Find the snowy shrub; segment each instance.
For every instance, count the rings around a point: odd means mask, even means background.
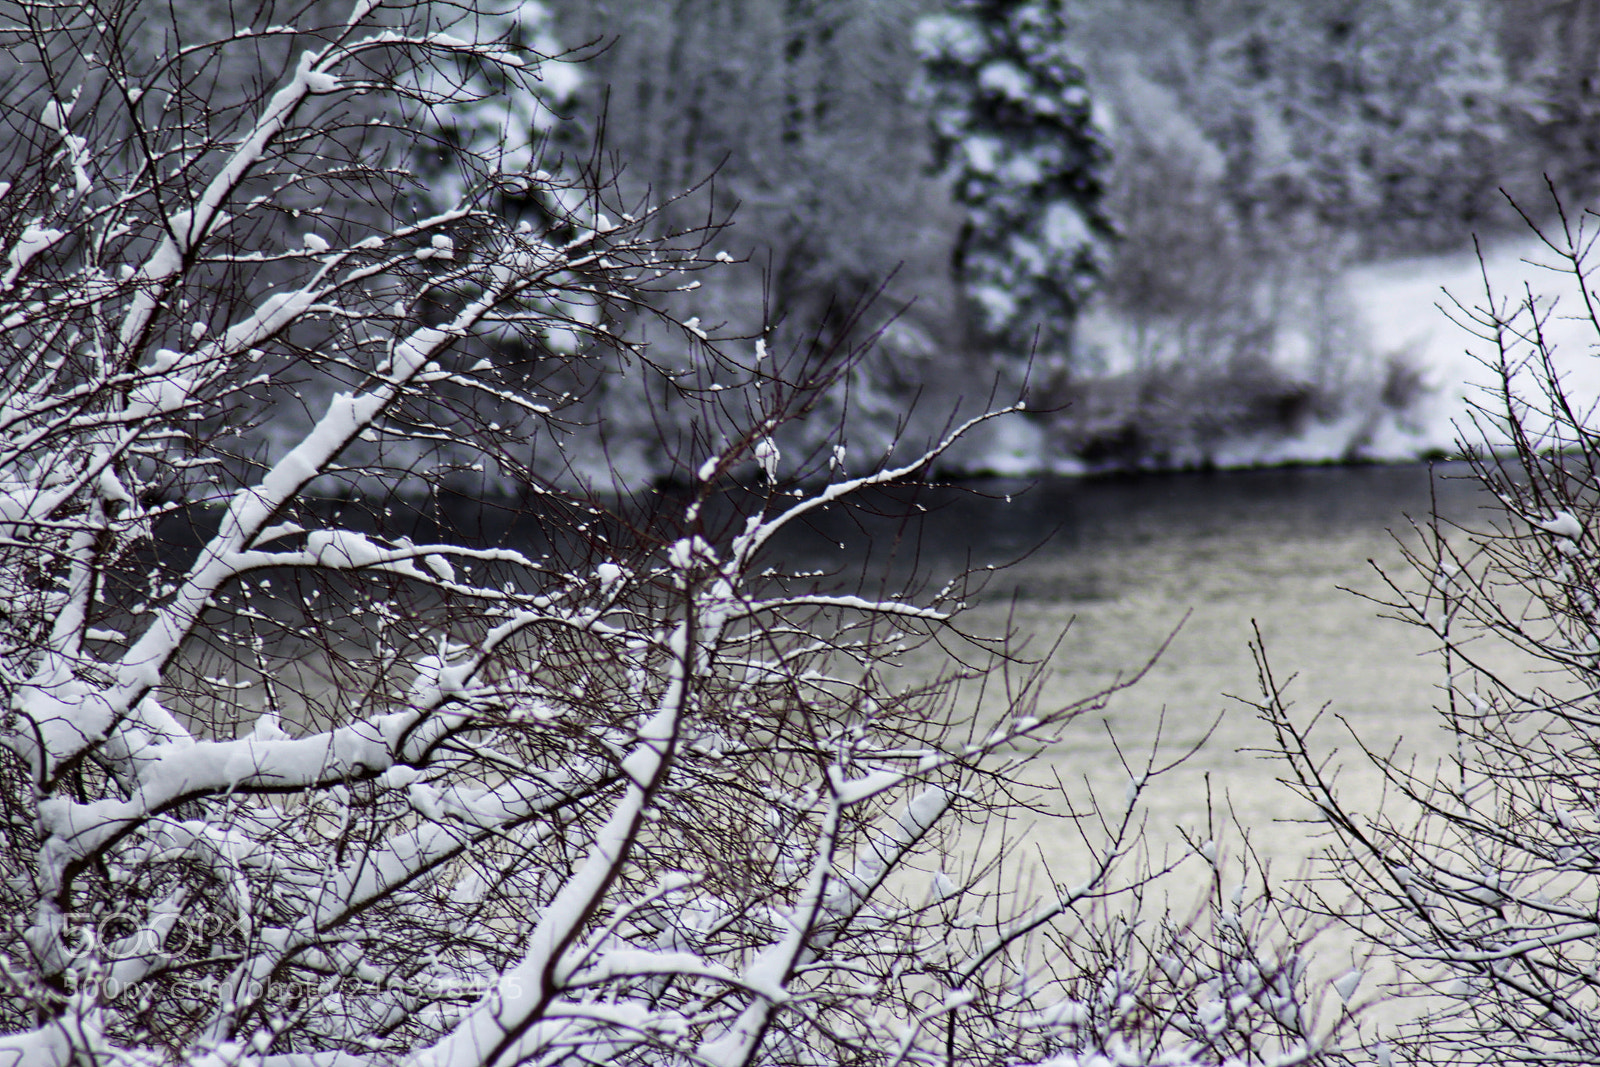
[[[1072,806],[1090,861],[1030,894],[954,848],[963,829],[1034,806],[1027,757],[1112,696],[1039,707],[1032,673],[1005,641],[962,636],[963,578],[918,600],[869,575],[839,591],[783,566],[782,533],[874,486],[911,480],[938,452],[875,468],[839,447],[784,461],[778,437],[849,362],[698,343],[693,367],[664,363],[620,328],[648,314],[653,289],[683,287],[710,234],[661,238],[602,185],[531,170],[539,160],[458,144],[458,200],[430,210],[400,151],[439,108],[479,106],[486,84],[535,95],[542,56],[512,39],[485,38],[468,7],[357,2],[309,5],[287,26],[268,4],[190,20],[188,10],[5,2],[0,224],[0,680],[7,701],[0,727],[0,1061],[39,1067],[166,1063],[320,1067],[369,1065],[950,1063],[1306,1061],[1330,1038],[1308,1022],[1303,974],[1260,953],[1237,904],[1218,897],[1218,951],[1181,923],[1156,934],[1133,905],[1164,864],[1137,863],[1140,799],[1170,760],[1134,767],[1124,804]],[[608,378],[628,374],[644,389],[683,491],[630,493],[582,417],[604,418]],[[969,653],[956,675],[913,677],[897,659],[933,639]],[[490,478],[532,502],[514,523],[496,515],[518,497],[451,497]],[[1002,697],[973,719],[960,676]],[[703,342],[695,319],[656,326]]]
[[[1425,766],[1401,752],[1362,750],[1386,786],[1380,808],[1342,792],[1312,719],[1295,713],[1263,657],[1261,714],[1275,730],[1290,785],[1315,806],[1332,838],[1326,875],[1297,891],[1303,907],[1349,924],[1398,974],[1391,992],[1405,999],[1389,1013],[1402,1021],[1387,1034],[1382,1057],[1427,1064],[1593,1063],[1600,1058],[1600,791],[1600,763],[1595,742],[1597,685],[1600,681],[1600,573],[1595,564],[1600,506],[1600,460],[1592,409],[1574,406],[1564,384],[1576,352],[1556,352],[1545,331],[1554,314],[1575,315],[1600,337],[1600,318],[1587,296],[1593,289],[1593,215],[1570,218],[1557,205],[1557,221],[1543,232],[1549,268],[1574,278],[1585,303],[1560,309],[1532,295],[1486,292],[1480,303],[1456,305],[1457,319],[1484,345],[1491,381],[1463,429],[1472,475],[1490,494],[1485,510],[1460,525],[1437,518],[1419,525],[1407,550],[1410,575],[1387,575],[1386,612],[1424,630],[1437,644],[1443,667],[1436,718],[1455,749],[1439,766]]]

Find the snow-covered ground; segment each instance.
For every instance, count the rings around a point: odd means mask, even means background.
[[[1349,461],[1405,462],[1459,451],[1458,441],[1494,440],[1493,426],[1468,424],[1474,399],[1491,413],[1500,407],[1485,390],[1495,383],[1496,345],[1473,332],[1487,333],[1481,321],[1490,302],[1506,317],[1532,297],[1539,309],[1543,335],[1556,360],[1569,399],[1580,412],[1600,403],[1600,330],[1591,322],[1571,269],[1532,235],[1485,244],[1482,265],[1472,251],[1365,264],[1348,270],[1337,281],[1328,303],[1343,310],[1336,323],[1281,318],[1269,364],[1281,383],[1319,380],[1313,361],[1333,343],[1334,378],[1346,384],[1326,386],[1342,413],[1305,418],[1195,443],[1175,434],[1176,448],[1135,463],[1232,468]],[[952,454],[957,468],[1007,475],[1082,474],[1098,469],[1063,451],[1045,424],[1021,418],[992,422]],[[1108,376],[1103,382],[1130,394],[1139,375],[1160,375],[1134,353],[1134,346],[1149,343],[1140,328],[1101,308],[1080,320],[1079,341],[1096,351]],[[1422,380],[1406,405],[1391,405],[1382,396],[1386,364],[1392,361]],[[1510,346],[1513,360],[1527,359],[1535,349],[1526,339],[1532,319],[1523,311],[1513,321],[1525,337]],[[1224,404],[1227,398],[1191,395],[1187,402],[1180,391],[1169,403]],[[1221,390],[1238,385],[1225,375],[1187,388]],[[1160,359],[1181,370],[1185,357],[1168,345]],[[1537,393],[1532,375],[1522,375],[1524,393]],[[1106,405],[1115,421],[1118,400]],[[1175,333],[1186,325],[1159,327]]]
[[[1574,275],[1554,269],[1560,261],[1534,237],[1486,246],[1482,265],[1472,253],[1390,261],[1360,267],[1347,273],[1343,284],[1369,349],[1380,356],[1399,354],[1424,374],[1428,392],[1405,414],[1383,413],[1359,454],[1375,460],[1404,461],[1437,451],[1454,451],[1472,399],[1488,402],[1482,390],[1494,382],[1494,374],[1481,360],[1494,358],[1496,346],[1467,330],[1468,314],[1489,307],[1514,307],[1532,295],[1543,312],[1543,330],[1560,367],[1569,397],[1582,409],[1594,404],[1600,393],[1600,334],[1589,320]],[[1352,432],[1368,414],[1356,413],[1335,424],[1313,424],[1302,436],[1253,453],[1242,447],[1236,464],[1333,460],[1344,454]],[[1531,348],[1522,343],[1514,353],[1525,356]]]

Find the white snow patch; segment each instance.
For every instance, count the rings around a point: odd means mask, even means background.
[[[195,384],[192,379],[180,375],[143,379],[132,389],[127,402],[126,413],[132,419],[142,419],[177,411],[186,405]]]
[[[770,483],[775,482],[777,478],[778,465],[781,459],[781,453],[775,442],[769,437],[763,437],[756,444],[754,454],[756,461],[764,473],[766,480]]]
[[[1015,64],[1000,59],[987,64],[979,71],[978,82],[980,87],[999,94],[1012,101],[1023,101],[1028,100],[1030,87],[1028,75]]]
[[[1576,541],[1582,537],[1583,528],[1576,518],[1566,511],[1556,511],[1550,519],[1529,519],[1530,523],[1534,526],[1557,537]]]
[[[595,568],[595,576],[603,591],[608,593],[628,577],[628,572],[613,562],[608,561],[600,564]]]
[[[338,77],[327,72],[307,70],[304,74],[304,79],[309,89],[313,93],[323,94],[337,92],[340,83]]]
[[[65,237],[65,233],[57,229],[31,224],[27,225],[7,253],[7,271],[0,281],[0,291],[9,290],[17,278],[32,260]]]
[[[690,570],[700,565],[714,563],[717,558],[715,550],[698,534],[688,538],[680,539],[668,548],[667,557],[669,565],[678,570]]]
[[[913,29],[913,46],[918,55],[925,58],[946,57],[965,64],[975,63],[984,53],[987,47],[984,33],[974,19],[948,14],[928,16],[918,21]]]
[[[1482,305],[1485,274],[1497,298],[1516,301],[1529,281],[1542,300],[1557,300],[1556,310],[1544,323],[1543,333],[1554,347],[1569,397],[1580,411],[1600,397],[1600,360],[1594,359],[1600,339],[1593,325],[1581,316],[1583,299],[1571,275],[1530,267],[1530,263],[1550,263],[1549,251],[1532,238],[1487,246],[1482,269],[1471,252],[1450,256],[1426,257],[1360,267],[1348,273],[1344,283],[1374,351],[1404,353],[1438,389],[1409,415],[1425,448],[1451,449],[1457,436],[1454,422],[1465,422],[1468,398],[1481,398],[1480,387],[1493,385],[1492,375],[1476,357],[1491,358],[1495,353],[1448,318],[1441,307],[1461,316],[1449,301],[1452,296],[1468,307]]]
[[[341,530],[315,531],[307,536],[306,547],[308,553],[316,563],[327,567],[343,569],[372,565],[386,559],[385,551],[362,534]]]
[[[1084,220],[1081,210],[1075,205],[1065,201],[1056,201],[1046,210],[1042,224],[1042,233],[1046,247],[1055,255],[1061,257],[1070,257],[1083,247],[1093,242],[1093,237]]]

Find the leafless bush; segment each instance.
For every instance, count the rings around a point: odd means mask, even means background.
[[[1438,721],[1454,741],[1455,754],[1438,767],[1418,766],[1401,753],[1365,751],[1384,782],[1386,801],[1378,810],[1342,794],[1305,718],[1294,714],[1263,657],[1261,714],[1275,727],[1291,787],[1313,804],[1336,841],[1328,878],[1301,891],[1304,906],[1350,924],[1378,954],[1400,969],[1396,994],[1416,998],[1410,1021],[1388,1036],[1389,1055],[1421,1063],[1561,1063],[1593,1061],[1600,1053],[1600,900],[1595,891],[1598,754],[1594,742],[1600,623],[1594,529],[1600,510],[1600,459],[1590,410],[1575,404],[1563,382],[1565,361],[1546,332],[1557,309],[1528,292],[1509,298],[1489,290],[1477,306],[1458,305],[1459,320],[1489,347],[1484,364],[1495,378],[1464,428],[1473,473],[1495,500],[1481,520],[1457,527],[1437,517],[1417,527],[1418,543],[1406,550],[1412,576],[1388,576],[1387,612],[1432,634],[1444,662]],[[1559,225],[1539,231],[1555,269],[1577,282],[1579,307],[1560,309],[1600,330],[1591,296],[1593,217],[1569,218],[1558,205]]]
[[[34,1065],[157,1063],[311,1065],[990,1063],[1085,1057],[1312,1059],[1321,1039],[1292,1025],[1256,1034],[1229,1014],[1201,1040],[1153,1018],[1208,995],[1210,971],[1186,969],[1139,993],[1139,1014],[1079,1012],[1070,989],[1127,971],[1113,949],[1041,970],[1040,946],[1131,921],[1115,902],[1166,869],[1123,865],[1139,840],[1138,798],[1164,770],[1153,761],[1131,782],[1125,806],[1084,807],[1076,817],[1095,858],[1089,869],[1025,895],[950,850],[960,830],[1030,806],[1025,754],[1112,695],[1042,708],[1031,671],[999,639],[957,642],[983,654],[922,685],[889,684],[884,674],[906,648],[957,634],[965,579],[924,598],[830,589],[781,565],[780,534],[865,488],[914,479],[938,451],[851,476],[843,448],[784,459],[775,440],[851,362],[709,342],[696,321],[656,323],[693,340],[693,363],[659,362],[634,332],[709,254],[714,228],[665,237],[585,169],[563,180],[464,139],[455,146],[459,200],[419,216],[397,134],[425,135],[434,109],[492,105],[491,90],[532,93],[542,56],[478,31],[507,24],[469,6],[357,2],[336,13],[317,3],[283,26],[270,4],[192,21],[181,8],[7,2],[0,300],[0,683],[4,688],[0,897],[11,921],[0,936],[0,1062]],[[683,492],[660,494],[607,474],[606,396],[618,377],[646,384],[615,395],[648,399]],[[489,482],[528,501],[513,529],[484,498],[462,519],[447,493]],[[998,720],[960,723],[961,678],[1005,692]]]

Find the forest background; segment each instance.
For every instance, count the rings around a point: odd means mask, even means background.
[[[921,552],[915,536],[876,537],[858,572],[781,556],[780,535],[882,514],[945,472],[1222,463],[1260,442],[1347,438],[1329,457],[1369,452],[1436,388],[1400,333],[1363,338],[1345,304],[1349,266],[1436,251],[1516,218],[1499,197],[1589,186],[1587,6],[1296,6],[751,4],[578,9],[433,0],[207,6],[0,0],[0,591],[0,1063],[222,1067],[510,1067],[514,1064],[1274,1064],[1596,1062],[1600,1057],[1600,817],[1592,705],[1600,686],[1599,445],[1546,329],[1565,319],[1533,288],[1456,307],[1495,381],[1462,445],[1496,504],[1475,529],[1425,521],[1382,603],[1443,653],[1438,713],[1456,754],[1434,772],[1368,749],[1398,803],[1365,815],[1338,783],[1257,638],[1258,698],[1281,780],[1317,813],[1332,880],[1280,881],[1196,828],[1180,857],[1151,850],[1144,796],[1187,757],[1162,739],[1120,748],[1123,789],[1038,788],[1028,766],[1074,739],[1150,669],[1137,650],[1113,685],[1062,700],[1047,692],[1052,636],[968,613],[991,569],[907,589],[895,562]],[[1056,796],[1086,859],[1035,879],[1008,859],[1029,842],[1017,820]],[[1574,209],[1541,230],[1551,277],[1589,296],[1589,217]],[[1398,976],[1315,974],[1309,934],[1343,923]],[[1362,1011],[1395,992],[1423,1013],[1386,1032]],[[1542,661],[1528,676],[1487,667],[1486,644]],[[1206,890],[1193,909],[1162,911],[1171,880]],[[942,668],[909,686],[897,671],[925,653]],[[574,40],[589,68],[544,60]]]
[[[998,338],[953,263],[973,208],[954,194],[983,122],[935,134],[941,85],[929,62],[943,5],[915,0],[649,0],[523,8],[531,25],[590,61],[547,85],[557,108],[575,117],[566,150],[580,154],[595,136],[624,164],[623,184],[658,201],[700,187],[674,209],[682,222],[732,212],[727,249],[742,262],[684,300],[686,311],[731,336],[773,327],[769,343],[789,346],[881,332],[876,348],[851,376],[851,436],[875,452],[888,445],[912,400],[928,422],[911,436],[922,441],[976,385],[1026,386],[1031,416],[978,436],[946,461],[958,469],[1011,473],[1416,456],[1450,443],[1449,420],[1461,407],[1432,396],[1457,386],[1415,342],[1439,292],[1425,285],[1403,324],[1369,314],[1363,298],[1393,281],[1352,276],[1358,266],[1444,254],[1470,260],[1473,240],[1525,232],[1505,193],[1536,215],[1548,209],[1547,177],[1575,202],[1595,187],[1600,150],[1595,129],[1600,6],[1588,0],[1268,2],[1257,0],[1095,0],[1021,6],[1047,12],[1056,33],[1009,58],[1033,74],[1065,60],[1062,85],[1086,89],[1091,123],[1064,134],[1083,139],[1077,203],[1097,280],[1072,324],[1082,292]],[[613,411],[612,453],[648,466],[652,429]]]

